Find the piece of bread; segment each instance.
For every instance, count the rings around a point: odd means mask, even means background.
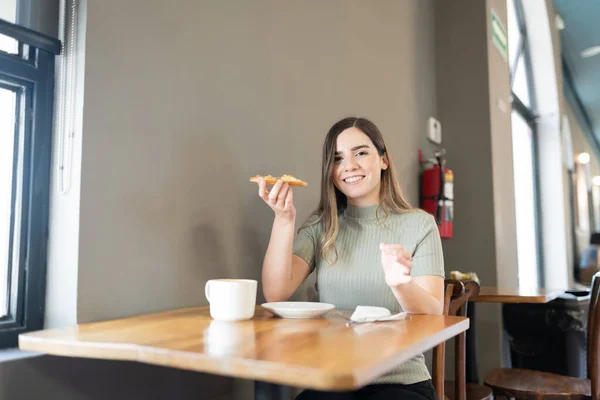
[[[265,176],[257,175],[248,179],[252,182],[258,182],[260,178],[264,179],[266,183],[271,185],[275,184],[278,180],[282,180],[285,184],[286,183],[290,186],[308,186],[307,182],[305,182],[291,175],[285,174],[280,177],[274,177],[270,175]]]

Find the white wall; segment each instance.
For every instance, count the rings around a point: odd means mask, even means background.
[[[56,86],[55,95],[55,104],[54,133],[51,175],[48,254],[45,312],[45,328],[52,328],[76,324],[79,255],[80,209],[82,135],[82,125],[84,105],[85,46],[87,2],[78,2],[76,25],[77,29],[74,59],[68,53],[61,56],[56,66],[55,77]],[[62,73],[62,63],[73,65],[74,95],[73,100],[70,96],[63,101],[59,95],[62,82],[70,75]],[[69,129],[59,132],[60,113],[68,114],[70,109],[66,106],[71,100],[74,105],[72,129],[73,137],[69,139]],[[64,42],[69,35],[70,18],[66,19],[67,29],[61,23],[59,27],[59,39]],[[63,2],[62,6],[70,10],[71,3],[67,4]],[[70,48],[72,42],[68,41],[66,48]],[[62,164],[64,168],[61,175],[60,168]]]
[[[486,16],[487,24],[486,34],[487,40],[487,56],[489,76],[488,83],[489,91],[488,104],[490,115],[491,150],[493,191],[493,205],[496,249],[496,283],[498,287],[509,288],[518,287],[517,231],[516,222],[513,157],[511,127],[509,65],[492,42],[491,15],[492,9],[506,28],[507,12],[505,0],[487,0]]]
[[[558,30],[553,22],[555,13],[551,3],[544,0],[534,0],[529,2],[523,2],[523,6],[528,32],[533,78],[533,84],[536,112],[539,116],[536,128],[538,141],[537,150],[539,169],[539,179],[540,213],[543,247],[540,255],[543,265],[543,286],[554,289],[568,288],[572,282],[572,269],[570,261],[570,226],[568,194],[567,170],[563,161],[563,139],[561,129],[561,108],[563,104],[561,56]],[[556,218],[556,210],[565,210],[565,214],[560,218]]]

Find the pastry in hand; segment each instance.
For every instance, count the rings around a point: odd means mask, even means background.
[[[271,185],[275,184],[278,180],[282,180],[285,184],[286,183],[290,186],[305,186],[309,185],[305,182],[291,175],[285,174],[280,177],[274,177],[270,175],[265,176],[257,175],[248,179],[252,182],[257,182],[263,178],[266,183]]]

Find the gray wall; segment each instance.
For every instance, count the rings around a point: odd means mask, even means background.
[[[432,152],[425,139],[426,117],[436,114],[433,0],[367,3],[355,0],[289,2],[267,1],[248,2],[182,1],[176,7],[165,1],[130,0],[81,3],[87,14],[85,30],[85,97],[78,100],[83,116],[75,137],[73,185],[69,194],[54,193],[51,235],[47,326],[60,326],[72,321],[85,322],[179,307],[206,304],[202,288],[207,279],[222,277],[258,278],[270,231],[273,213],[261,202],[248,178],[258,173],[290,173],[308,181],[310,186],[294,191],[299,222],[317,206],[321,145],[328,128],[339,118],[350,115],[367,116],[380,126],[400,173],[401,182],[411,202],[416,204],[418,183],[417,148]],[[249,383],[134,364],[83,360],[73,363],[49,356],[7,363],[0,368],[1,382],[37,382],[23,394],[20,384],[0,385],[0,398],[36,399],[40,390],[49,398],[167,398],[176,387],[179,398],[197,398],[204,385],[235,391],[221,396],[248,399]],[[309,281],[296,296],[305,299],[311,292]]]
[[[143,399],[147,400],[180,399],[195,399],[228,400],[233,398],[248,399],[243,393],[232,390],[233,379],[218,377],[207,377],[198,373],[148,365],[126,362],[44,356],[0,363],[0,399],[7,400],[108,400]]]
[[[446,267],[448,271],[455,269],[465,272],[476,272],[483,285],[493,286],[497,284],[510,287],[516,284],[516,234],[515,221],[509,217],[514,215],[514,190],[508,90],[508,65],[493,46],[489,34],[490,10],[492,6],[502,20],[506,20],[506,6],[503,0],[491,1],[470,0],[458,2],[436,2],[437,104],[443,127],[444,146],[447,150],[448,163],[455,173],[455,207],[454,238],[444,244]],[[480,376],[483,377],[488,370],[502,364],[501,323],[499,308],[495,305],[478,304],[477,322],[479,331],[478,359]],[[498,107],[499,101],[503,102],[505,111]],[[514,282],[506,280],[512,275]]]
[[[0,3],[0,18],[26,27],[53,37],[57,37],[59,14],[59,0],[2,0]]]
[[[17,0],[18,7],[17,14],[17,23],[37,31],[53,37],[58,37],[59,6],[60,0]],[[16,0],[7,0],[10,2]]]
[[[399,169],[403,184],[412,202],[417,202],[417,148],[424,143],[426,118],[436,111],[432,1],[416,1],[369,4],[360,1],[302,2],[187,2],[185,6],[175,7],[164,1],[112,1],[90,2],[88,10],[81,188],[77,320],[82,322],[206,303],[202,289],[206,280],[221,277],[258,278],[272,223],[272,212],[258,197],[256,187],[247,180],[256,173],[291,173],[309,182],[309,188],[296,190],[295,200],[301,222],[317,204],[321,147],[327,129],[339,118],[353,114],[370,117],[381,127]]]

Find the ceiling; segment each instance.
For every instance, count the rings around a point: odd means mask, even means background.
[[[600,46],[600,0],[554,0],[556,12],[560,15],[564,23],[564,28],[560,31],[563,61],[566,66],[567,81],[569,76],[575,93],[583,107],[583,117],[588,120],[593,135],[597,143],[600,143],[600,54],[590,58],[583,58],[580,53],[587,48],[594,46]]]

